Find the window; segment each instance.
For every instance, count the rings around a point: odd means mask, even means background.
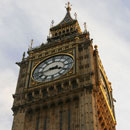
[[[69,108],[68,113],[68,130],[70,130],[71,118],[71,112]]]
[[[62,89],[61,85],[58,85],[57,87],[59,93],[60,91],[61,93]]]
[[[81,56],[80,55],[79,60],[83,60],[83,56]]]
[[[44,89],[42,90],[43,96],[47,96],[48,94],[46,89]]]
[[[83,69],[84,67],[85,66],[81,65],[80,64],[79,69]]]
[[[36,130],[39,130],[39,117],[38,115],[36,122]]]
[[[45,117],[44,121],[44,125],[43,130],[47,130],[47,117]]]
[[[76,80],[73,80],[72,82],[72,86],[73,88],[77,88],[78,85],[77,84]]]
[[[28,96],[28,100],[31,101],[32,99],[32,93],[30,93],[26,96]]]
[[[88,58],[89,58],[89,54],[86,54],[84,57],[85,59]]]
[[[62,130],[62,111],[60,111],[60,130]]]
[[[86,63],[85,68],[89,68],[89,64],[87,64]]]

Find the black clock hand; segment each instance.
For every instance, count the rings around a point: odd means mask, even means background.
[[[55,66],[48,69],[50,70],[59,69],[63,68],[57,65]]]
[[[56,67],[55,65],[55,69],[61,69],[62,67],[57,65]]]
[[[59,66],[59,68],[57,64],[56,66],[52,67],[47,70],[43,71],[43,73],[45,73],[51,70],[57,69],[61,69],[63,67]]]
[[[42,72],[45,73],[51,70],[57,69],[55,68],[57,67],[52,67],[47,70],[46,70]]]
[[[58,69],[61,69],[63,67],[59,66]]]
[[[56,66],[49,68],[49,70],[57,69],[58,66],[56,64]]]

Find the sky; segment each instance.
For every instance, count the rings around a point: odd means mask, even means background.
[[[116,100],[115,106],[115,110],[117,123],[116,130],[123,130],[130,129],[130,100],[129,102],[130,96],[130,57],[130,1],[128,0],[77,0],[70,0],[72,7],[71,15],[74,19],[74,13],[77,12],[77,18],[81,28],[83,32],[84,28],[84,22],[88,23],[87,24],[87,29],[90,33],[90,37],[93,38],[93,44],[98,46],[99,54],[103,64],[106,73],[109,80],[112,84],[113,91],[113,95]],[[46,43],[47,36],[49,35],[49,30],[52,20],[55,20],[54,25],[58,24],[64,17],[66,13],[65,4],[69,1],[65,0],[4,0],[0,0],[0,91],[0,130],[8,130],[12,128],[13,114],[11,109],[13,102],[12,93],[14,95],[19,71],[19,67],[14,63],[21,61],[23,53],[27,51],[30,45],[31,39],[34,39],[33,47],[39,46],[42,43]]]

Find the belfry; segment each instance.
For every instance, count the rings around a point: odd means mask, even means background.
[[[71,7],[69,1],[66,7],[66,14],[64,18],[58,25],[54,26],[54,22],[52,20],[52,25],[50,29],[50,34],[47,38],[47,43],[34,48],[32,47],[27,51],[28,55],[26,58],[24,52],[23,56],[22,61],[16,63],[20,68],[18,80],[15,94],[13,95],[14,101],[12,109],[14,114],[14,118],[13,123],[12,130],[115,130],[116,123],[113,98],[111,84],[108,79],[106,75],[105,71],[100,58],[97,46],[93,46],[93,40],[91,39],[85,23],[84,26],[84,31],[82,31],[79,25],[76,13],[74,19],[70,15]]]

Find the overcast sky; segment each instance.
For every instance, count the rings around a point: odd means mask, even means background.
[[[75,11],[78,15],[78,20],[83,31],[83,23],[86,22],[88,31],[90,32],[90,36],[94,39],[94,45],[97,44],[99,49],[99,53],[107,75],[109,80],[112,84],[114,98],[116,99],[115,108],[117,123],[117,130],[129,130],[130,128],[130,89],[130,50],[130,0],[71,0],[72,8],[71,14],[73,18]],[[66,0],[0,0],[0,85],[1,89],[0,96],[0,130],[10,130],[12,126],[12,122],[13,118],[11,109],[13,102],[12,94],[14,94],[16,86],[19,68],[14,62],[21,61],[23,52],[28,50],[30,43],[31,39],[34,39],[34,47],[40,45],[43,41],[45,44],[49,32],[49,28],[51,23],[51,19],[55,21],[54,25],[58,24],[64,17],[66,12],[65,5],[68,1]]]

